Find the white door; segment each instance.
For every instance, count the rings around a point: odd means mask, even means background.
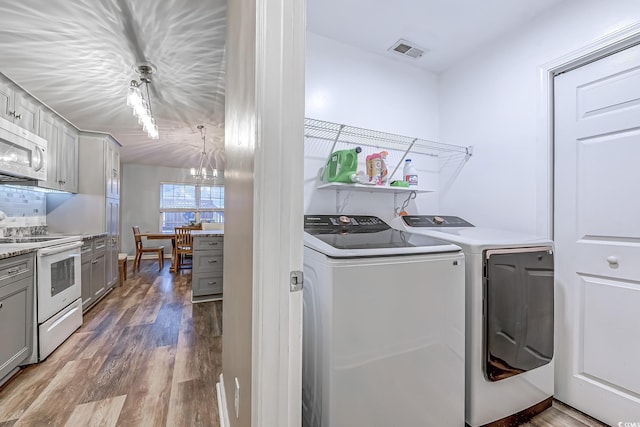
[[[640,422],[640,370],[638,358],[640,354],[640,46],[636,46],[558,76],[554,79],[555,113],[554,225],[556,248],[557,313],[556,318],[556,394],[557,398],[611,425],[628,422]]]

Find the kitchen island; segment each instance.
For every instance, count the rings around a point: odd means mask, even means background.
[[[196,303],[198,302],[213,301],[222,299],[223,287],[223,265],[224,243],[224,231],[220,230],[195,230],[191,232],[193,239],[192,292],[192,302]]]

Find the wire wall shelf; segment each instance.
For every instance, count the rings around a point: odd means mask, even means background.
[[[438,157],[462,156],[471,157],[472,153],[472,146],[461,146],[428,140],[361,128],[314,119],[305,118],[305,140],[318,140],[331,141],[335,144],[341,143],[403,151],[405,155],[410,152]]]

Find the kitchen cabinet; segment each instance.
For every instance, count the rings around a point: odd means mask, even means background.
[[[5,76],[0,73],[0,116],[41,137],[47,141],[46,158],[47,180],[37,182],[37,186],[52,189],[74,193],[78,191],[78,131],[64,119],[44,105]]]
[[[0,116],[35,134],[38,134],[39,124],[40,103],[25,91],[3,75],[0,75]]]
[[[34,296],[34,253],[4,259],[0,261],[0,326],[0,376],[0,385],[4,383],[31,354],[33,350]]]
[[[57,153],[57,180],[60,190],[73,193],[78,192],[78,133],[75,129],[68,125],[62,125],[61,130]]]
[[[47,181],[39,181],[38,185],[41,187],[74,193],[78,192],[78,132],[57,115],[43,108],[40,112],[39,136],[47,140]]]
[[[46,159],[47,177],[46,181],[40,181],[39,185],[46,188],[57,189],[58,187],[58,177],[57,173],[58,167],[58,158],[59,142],[61,130],[61,120],[54,114],[45,110],[41,110],[40,115],[40,123],[38,135],[47,141]]]
[[[107,288],[106,259],[106,236],[100,236],[98,237],[92,237],[83,239],[81,262],[81,287],[82,307],[84,313],[99,301],[106,293]]]
[[[193,240],[192,293],[195,302],[199,299],[206,300],[217,299],[221,298],[223,290],[223,259],[224,239],[223,235],[218,233],[217,235],[194,235]]]
[[[106,280],[110,287],[113,287],[118,281],[118,273],[119,235],[120,204],[119,199],[113,198],[106,198],[106,226],[107,230],[106,247],[106,263],[107,267],[106,272]]]
[[[72,234],[106,233],[105,253],[106,285],[108,289],[118,284],[118,257],[120,242],[119,224],[120,220],[120,175],[120,162],[119,151],[121,146],[111,135],[95,132],[80,132],[78,140],[78,174],[83,177],[78,183],[78,193],[70,198],[54,194],[47,194],[47,224],[50,232]]]
[[[106,197],[113,199],[120,199],[120,156],[119,147],[115,144],[107,144],[105,156],[106,164],[105,170],[107,182]]]

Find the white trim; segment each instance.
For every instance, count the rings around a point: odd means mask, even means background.
[[[229,421],[228,410],[225,393],[221,390],[224,390],[224,385],[223,374],[220,374],[220,381],[216,385],[216,389],[218,405],[219,419],[219,425],[222,427],[230,427]]]
[[[554,183],[553,179],[554,167],[554,147],[553,106],[554,102],[553,80],[555,75],[565,72],[614,53],[640,43],[640,21],[605,36],[582,48],[542,65],[539,69],[540,77],[538,119],[538,151],[537,155],[538,171],[538,181],[545,183],[537,188],[537,233],[553,239],[553,212]]]
[[[251,426],[272,427],[299,427],[301,423],[301,366],[302,292],[289,293],[290,271],[302,269],[303,243],[303,185],[304,83],[305,4],[297,0],[256,0],[256,145],[254,161],[254,215],[252,345]]]

